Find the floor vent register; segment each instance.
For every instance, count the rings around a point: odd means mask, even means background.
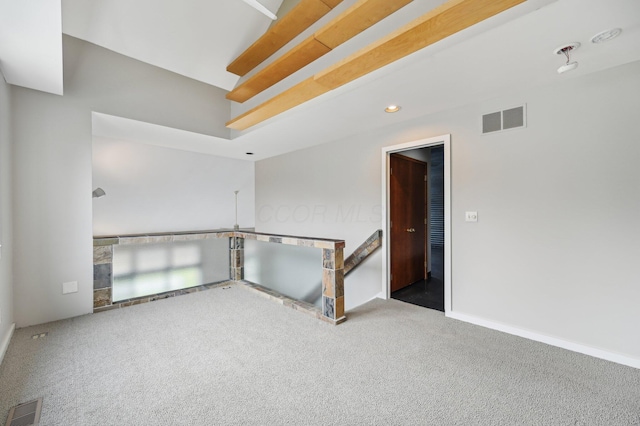
[[[35,426],[39,425],[42,406],[42,398],[21,404],[20,404],[10,409],[7,421],[6,426]]]

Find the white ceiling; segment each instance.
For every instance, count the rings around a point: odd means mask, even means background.
[[[349,84],[284,113],[244,132],[234,132],[232,140],[201,135],[113,116],[94,114],[94,132],[98,135],[229,157],[257,160],[326,142],[474,102],[497,97],[510,92],[570,79],[640,59],[640,0],[529,0],[512,9]],[[63,0],[64,32],[181,74],[227,88],[232,87],[237,79],[224,71],[227,64],[266,29],[270,20],[240,0],[201,1],[141,0]],[[577,70],[559,76],[555,71],[565,59],[552,53],[557,46],[574,41],[582,42],[582,46],[572,57],[580,63]],[[252,100],[255,104],[326,65],[318,61]],[[385,21],[337,49],[336,55],[343,55],[367,38],[376,39],[386,34],[390,21]],[[592,35],[613,27],[623,27],[622,35],[606,44],[596,45],[589,43]],[[400,113],[386,114],[381,111],[389,102],[403,105]],[[281,0],[263,1],[272,10],[276,10]],[[420,9],[426,2],[416,0],[409,6]],[[342,8],[356,0],[345,0]],[[235,112],[247,107],[233,106]],[[248,157],[245,152],[255,152],[254,156]],[[324,61],[334,61],[328,54]]]
[[[238,77],[226,71],[226,66],[265,31],[273,21],[241,0],[62,0],[63,33],[67,34],[139,60],[230,91],[236,84]],[[283,0],[260,0],[270,11],[277,11]]]

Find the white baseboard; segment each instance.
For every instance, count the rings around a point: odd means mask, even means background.
[[[449,312],[445,315],[450,318],[470,323],[536,341],[602,359],[628,366],[640,369],[640,359],[606,351],[588,346],[545,335],[477,317],[465,314],[454,312]]]
[[[4,356],[8,348],[13,334],[15,329],[15,323],[13,323],[10,328],[9,331],[2,342],[0,344],[0,365],[1,365],[4,358]]]

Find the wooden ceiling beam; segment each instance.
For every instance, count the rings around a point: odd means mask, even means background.
[[[315,39],[331,49],[333,49],[377,23],[411,2],[413,0],[360,0],[334,19],[314,34]]]
[[[299,70],[348,40],[380,21],[412,1],[413,0],[360,0],[311,36],[282,56],[239,85],[226,95],[227,99],[242,103]]]
[[[307,80],[306,86],[296,85],[266,102],[229,121],[227,127],[238,130],[244,130],[324,93],[339,87],[406,56],[519,4],[527,0],[450,0],[385,37],[322,71]],[[287,100],[287,102],[271,102],[278,98]],[[315,87],[314,91],[309,91],[307,87]],[[308,83],[311,79],[315,84]],[[318,93],[311,98],[312,93]]]
[[[318,41],[313,36],[308,38],[241,84],[235,87],[231,92],[227,93],[226,98],[233,101],[241,103],[249,99],[258,94],[322,56],[332,50]]]
[[[307,79],[267,101],[259,106],[235,118],[227,123],[227,127],[239,130],[243,130],[310,100],[330,90],[319,84],[312,77]]]
[[[333,8],[335,7],[343,1],[341,0],[322,0],[323,4],[324,3],[331,8]]]
[[[339,62],[316,74],[315,79],[321,84],[331,89],[339,87],[356,79],[456,33],[527,0],[450,0],[396,31]]]
[[[330,6],[339,4],[342,0],[301,0],[298,4],[283,17],[280,19],[261,37],[248,48],[227,67],[227,71],[240,76],[245,75],[326,14],[336,6]]]

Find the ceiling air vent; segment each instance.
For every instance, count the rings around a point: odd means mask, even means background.
[[[482,134],[493,133],[506,130],[524,127],[526,126],[526,105],[515,107],[501,111],[485,114],[482,117]]]

